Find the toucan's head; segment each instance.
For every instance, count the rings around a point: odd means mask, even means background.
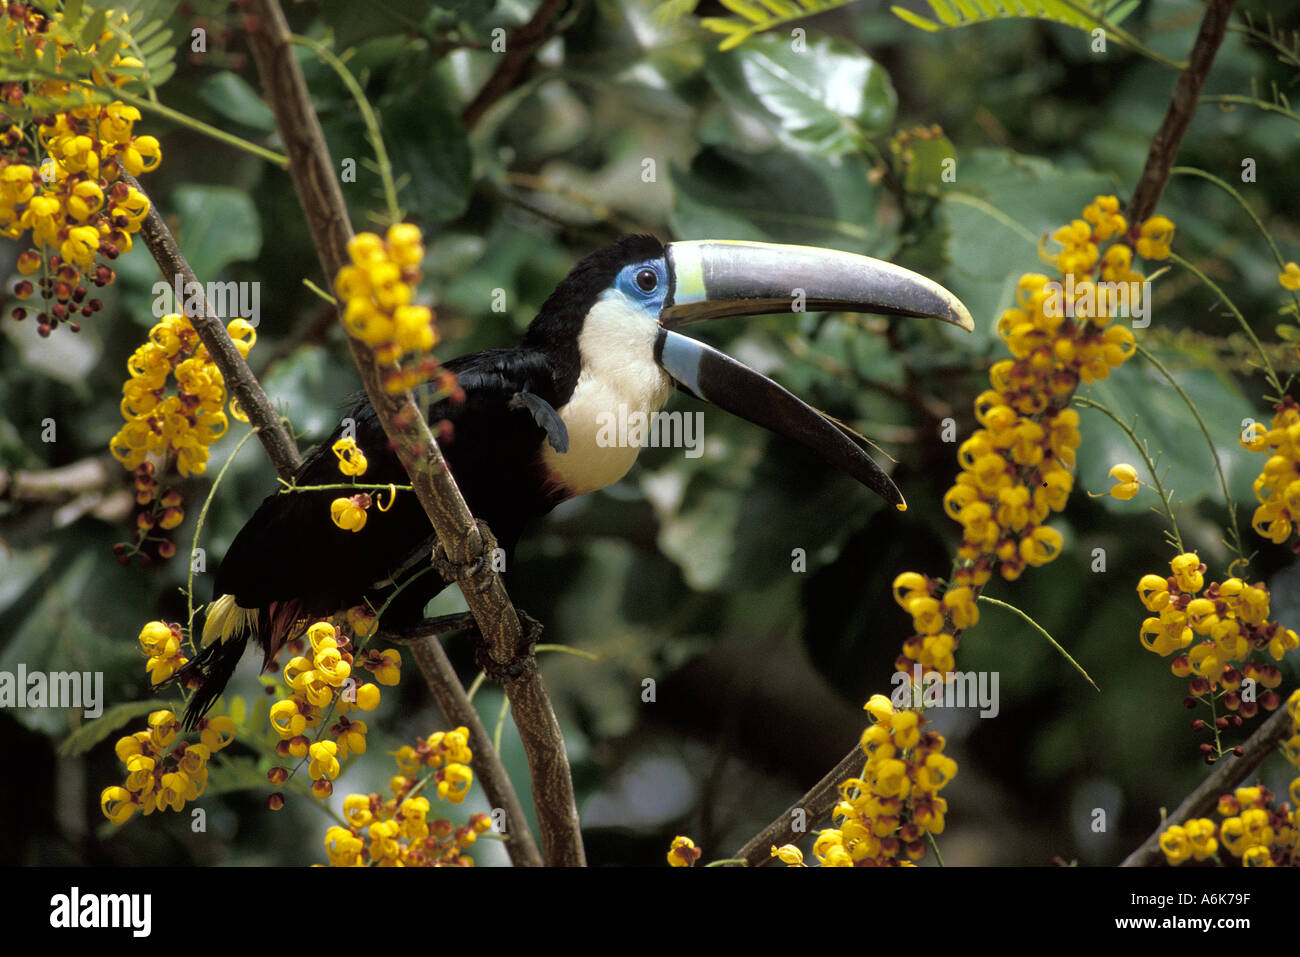
[[[707,319],[797,311],[846,311],[941,319],[969,331],[974,328],[969,312],[951,292],[914,272],[886,262],[837,250],[739,241],[660,242],[649,236],[626,236],[584,258],[557,287],[527,331],[523,346],[547,353],[557,370],[562,392],[585,404],[609,401],[606,392],[645,412],[657,411],[672,386],[806,446],[901,508],[904,499],[887,475],[842,428],[773,381],[711,347],[673,331],[676,326]],[[592,413],[575,409],[563,416],[571,431]]]

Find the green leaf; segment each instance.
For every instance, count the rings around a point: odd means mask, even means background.
[[[172,204],[181,221],[177,234],[178,241],[200,282],[212,281],[230,262],[255,260],[261,248],[261,228],[259,216],[247,193],[231,187],[205,186],[183,186],[172,193]]]
[[[206,79],[199,88],[199,96],[207,105],[226,118],[260,131],[269,132],[275,129],[274,115],[259,95],[243,77],[230,71],[222,71]]]
[[[147,699],[138,701],[122,703],[107,710],[98,718],[84,724],[65,739],[59,746],[58,753],[64,757],[73,757],[86,753],[136,717],[167,707],[167,703],[156,699]]]
[[[98,41],[103,32],[108,16],[108,10],[101,9],[94,12],[82,27],[79,33],[80,46],[81,50],[87,50]],[[75,20],[69,20],[68,23],[75,23]]]
[[[1136,0],[1111,0],[1099,5],[1096,14],[1085,13],[1086,0],[1076,4],[1065,3],[1060,0],[978,0],[978,5],[963,0],[926,0],[938,21],[930,20],[896,5],[889,9],[898,17],[911,25],[927,31],[960,27],[1003,19],[1033,18],[1046,20],[1089,31],[1102,24],[1117,25],[1136,8]]]
[[[332,28],[335,34],[335,49],[341,52],[365,40],[378,36],[394,34],[408,35],[419,30],[428,10],[427,0],[367,0],[363,15],[359,15],[356,0],[324,0],[320,5],[320,19]]]
[[[1135,431],[1148,445],[1176,508],[1206,500],[1222,505],[1223,495],[1206,440],[1185,402],[1156,370],[1136,356],[1105,380],[1080,390],[1080,394],[1102,403],[1130,425],[1136,413]],[[1244,419],[1260,419],[1260,413],[1244,395],[1235,379],[1196,357],[1161,350],[1157,356],[1195,403],[1216,445],[1216,452],[1234,501],[1248,505],[1254,502],[1252,483],[1266,459],[1241,447],[1238,440]],[[1113,465],[1124,462],[1138,464],[1140,480],[1150,482],[1130,440],[1108,417],[1094,409],[1079,408],[1082,438],[1076,488],[1105,493],[1114,483],[1106,474]],[[1139,513],[1159,504],[1157,493],[1144,487],[1136,498],[1126,503],[1107,496],[1099,500],[1111,511],[1123,514]]]
[[[876,226],[877,189],[868,180],[869,167],[859,156],[847,155],[834,162],[823,157],[775,149],[757,156],[722,147],[709,147],[697,154],[688,170],[672,169],[675,203],[671,219],[676,235],[693,238],[725,237],[729,239],[784,242],[823,246],[885,258],[894,252],[896,236]]]
[[[687,583],[696,590],[712,590],[720,585],[730,570],[737,526],[742,523],[741,500],[734,490],[715,487],[698,490],[698,486],[693,485],[680,509],[661,523],[658,539],[659,549],[679,566]]]
[[[0,614],[5,611],[26,592],[31,585],[48,569],[54,556],[54,549],[46,544],[28,550],[18,551],[8,548],[0,547]]]
[[[887,72],[862,51],[844,40],[818,36],[796,46],[786,37],[770,34],[758,37],[734,53],[711,53],[705,70],[714,86],[729,102],[760,120],[788,147],[832,156],[860,150],[866,137],[891,128],[898,100]]]
[[[1047,268],[1038,257],[1038,242],[1057,228],[1079,217],[1082,209],[1097,195],[1116,191],[1112,178],[1083,170],[1063,170],[1045,160],[1001,150],[978,150],[956,157],[955,183],[941,184],[941,217],[947,228],[946,256],[951,266],[944,283],[969,307],[976,323],[976,333],[992,343],[998,316],[1013,304],[1014,289],[1021,274],[1043,271]]]
[[[383,135],[388,146],[397,179],[408,178],[408,184],[400,196],[401,203],[434,221],[446,221],[459,217],[469,205],[472,162],[469,141],[458,114],[449,107],[455,102],[432,76],[423,86],[413,91],[404,91],[399,98],[383,106]],[[358,170],[358,181],[366,175]]]
[[[734,48],[756,34],[802,18],[847,4],[853,0],[721,0],[721,4],[738,15],[731,17],[703,17],[700,22],[705,28],[726,35],[717,49],[724,51]]]
[[[933,138],[913,137],[902,150],[901,162],[904,187],[909,192],[936,195],[944,189],[944,173],[950,166],[950,161],[955,162],[957,155],[957,147],[945,136],[941,135]]]

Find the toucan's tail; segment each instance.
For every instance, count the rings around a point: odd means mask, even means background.
[[[223,692],[245,650],[249,636],[257,630],[258,610],[242,608],[237,604],[233,595],[226,594],[209,604],[202,636],[199,654],[177,671],[174,677],[189,684],[197,674],[199,683],[185,713],[183,726],[186,731],[193,730]]]

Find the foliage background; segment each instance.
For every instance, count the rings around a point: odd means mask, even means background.
[[[660,864],[673,833],[690,833],[709,858],[726,856],[815,782],[858,739],[865,697],[884,690],[909,623],[888,588],[903,569],[944,574],[958,529],[939,504],[956,471],[955,445],[940,440],[940,420],[952,415],[963,438],[974,426],[970,406],[1000,350],[994,326],[1022,272],[1037,270],[1039,237],[1072,218],[1098,193],[1130,194],[1176,73],[1115,44],[1098,56],[1081,32],[1025,19],[924,35],[870,2],[803,20],[811,55],[792,56],[787,30],[759,36],[724,54],[694,16],[665,24],[644,3],[574,3],[528,77],[467,132],[460,113],[495,66],[490,30],[528,19],[528,4],[385,2],[287,6],[293,29],[349,49],[404,183],[399,199],[429,241],[424,292],[437,303],[443,357],[513,342],[575,259],[621,232],[810,243],[893,259],[946,283],[976,316],[976,334],[848,316],[778,316],[690,330],[879,440],[912,507],[900,515],[800,450],[708,408],[704,458],[651,449],[622,483],[559,508],[526,538],[507,580],[515,603],[546,623],[548,639],[598,653],[601,662],[551,655],[542,668],[564,729],[592,864]],[[1109,488],[1108,467],[1135,454],[1104,417],[1084,411],[1076,493],[1057,525],[1068,545],[1059,561],[988,591],[1023,608],[1065,645],[1103,689],[1099,696],[1022,623],[991,607],[962,644],[958,668],[1000,673],[1001,714],[987,721],[965,711],[934,716],[960,766],[941,847],[949,864],[1116,863],[1204,776],[1178,680],[1138,643],[1137,579],[1172,556],[1146,493],[1131,504],[1080,494]],[[331,312],[300,280],[325,284],[285,172],[149,115],[137,129],[161,136],[165,162],[145,183],[201,279],[260,281],[262,321],[250,362],[306,447],[328,434],[357,383]],[[9,771],[0,794],[0,862],[34,864],[300,863],[322,861],[326,817],[301,799],[276,816],[263,809],[268,786],[241,790],[215,772],[205,796],[209,831],[192,835],[187,816],[162,815],[114,829],[99,814],[98,791],[120,777],[111,737],[83,756],[58,754],[79,713],[5,709],[0,724]],[[108,707],[150,695],[134,637],[149,618],[183,619],[183,565],[119,568],[109,549],[127,528],[94,515],[129,490],[129,474],[115,470],[115,487],[68,507],[0,502],[0,669],[103,670]],[[0,468],[41,470],[107,454],[127,359],[152,324],[153,263],[142,249],[122,259],[103,311],[80,332],[38,341],[32,323],[0,325]],[[1138,340],[1166,361],[1210,425],[1255,558],[1251,576],[1271,582],[1274,617],[1293,627],[1300,618],[1300,570],[1289,551],[1262,543],[1247,528],[1260,461],[1235,442],[1243,418],[1267,419],[1263,382],[1236,358],[1232,324],[1206,289],[1176,270],[1159,283],[1152,325]],[[1178,159],[1236,184],[1291,259],[1298,249],[1296,123],[1274,112],[1201,106]],[[1230,558],[1220,539],[1227,514],[1191,415],[1140,359],[1089,393],[1136,423],[1169,472],[1185,537],[1217,574]],[[1175,249],[1224,286],[1269,343],[1282,292],[1264,242],[1232,200],[1203,180],[1175,176],[1158,210],[1178,223]],[[209,52],[177,55],[177,72],[161,93],[166,104],[253,140],[273,142],[273,126],[244,55],[237,11],[196,3],[172,14],[178,38],[207,15]],[[410,667],[401,689],[387,696],[369,752],[336,783],[336,794],[384,789],[393,748],[442,726]],[[213,564],[274,480],[273,469],[249,442],[215,498],[204,540]],[[1212,94],[1291,89],[1296,73],[1269,51],[1230,32],[1205,89]],[[368,156],[359,115],[336,75],[306,54],[306,75],[335,160]],[[1174,0],[1142,4],[1124,23],[1169,57],[1187,55],[1202,7]],[[939,183],[927,152],[910,169],[889,146],[896,132],[934,124],[959,164],[956,183]],[[210,480],[244,431],[237,427],[215,447],[209,475],[188,482],[185,543]],[[382,202],[365,165],[345,191],[357,229]],[[526,803],[527,771],[508,721],[503,754]],[[231,689],[259,696],[251,655]],[[1283,793],[1288,779],[1280,762],[1264,765],[1263,782]],[[490,686],[477,698],[490,727],[501,698]],[[448,650],[471,673],[468,640],[452,639]],[[0,272],[10,273],[18,246],[0,244]],[[808,550],[808,572],[791,573],[794,547]],[[1245,157],[1257,160],[1257,182],[1239,183]],[[1109,813],[1104,834],[1089,830],[1094,807]],[[640,700],[645,677],[657,680],[657,701]],[[1106,572],[1090,570],[1095,547],[1106,548]],[[44,419],[56,421],[57,442],[39,440]],[[505,290],[507,313],[491,311],[495,289]],[[443,594],[433,612],[464,607]],[[799,73],[800,96],[780,76]],[[1265,1],[1238,5],[1263,17]],[[677,396],[670,409],[701,408]]]

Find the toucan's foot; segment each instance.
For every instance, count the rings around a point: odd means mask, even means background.
[[[508,661],[501,662],[490,655],[476,621],[470,611],[423,619],[413,624],[384,630],[384,637],[395,644],[413,644],[419,641],[456,631],[468,631],[474,636],[476,662],[488,677],[499,683],[516,680],[535,668],[534,650],[544,631],[543,623],[520,609],[515,610],[521,625],[520,639],[514,653]]]
[[[521,678],[536,668],[534,649],[544,631],[544,626],[539,621],[520,609],[515,610],[521,625],[521,634],[514,654],[510,660],[503,662],[491,657],[483,640],[478,642],[476,648],[476,662],[489,678],[501,684]]]
[[[397,644],[412,644],[421,640],[460,630],[469,630],[477,632],[477,624],[472,614],[468,611],[424,619],[408,625],[382,629],[384,637]]]
[[[445,581],[450,582],[470,581],[475,592],[481,594],[489,590],[493,580],[491,572],[492,557],[498,547],[498,543],[487,524],[481,520],[475,519],[481,537],[482,549],[478,557],[463,565],[454,563],[449,560],[441,543],[436,543],[432,553],[432,564]]]

